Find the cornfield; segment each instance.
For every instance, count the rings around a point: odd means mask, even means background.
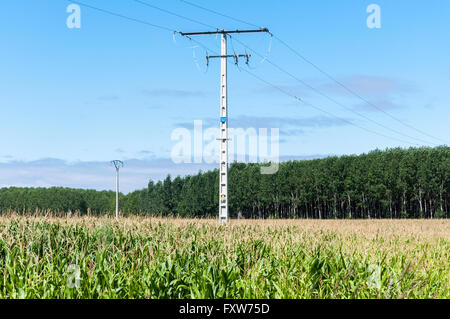
[[[216,220],[194,220],[156,219],[132,217],[116,221],[110,218],[70,217],[65,218],[21,216],[13,215],[0,217],[0,298],[248,298],[275,298],[280,299],[307,298],[449,298],[450,220],[359,220],[355,221],[335,220],[329,221],[301,220],[233,221],[228,227],[219,226]]]

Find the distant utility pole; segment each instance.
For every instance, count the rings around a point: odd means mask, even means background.
[[[119,160],[115,160],[110,162],[115,166],[116,170],[116,218],[118,221],[119,217],[119,170],[122,166],[123,168],[123,162]]]
[[[208,32],[200,32],[188,33],[178,32],[183,36],[190,38],[191,36],[210,35],[221,34],[221,55],[217,56],[211,56],[207,55],[207,64],[209,64],[209,60],[213,58],[221,58],[221,69],[220,120],[220,167],[219,190],[219,220],[221,224],[227,224],[229,219],[228,206],[229,206],[228,197],[228,124],[227,82],[227,64],[228,58],[234,58],[237,65],[240,57],[245,57],[248,65],[250,54],[230,55],[227,54],[227,37],[229,34],[242,33],[259,33],[261,32],[270,33],[268,29],[264,28],[256,30],[236,30],[232,31],[220,30]]]

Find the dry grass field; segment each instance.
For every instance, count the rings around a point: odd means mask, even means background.
[[[12,215],[0,218],[0,298],[450,298],[450,220],[298,220],[232,221],[228,227],[219,226],[217,220],[188,220],[141,218],[137,217],[122,219],[118,222],[110,218],[81,218],[23,217]]]

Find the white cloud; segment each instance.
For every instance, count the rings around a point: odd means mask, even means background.
[[[0,163],[0,188],[5,187],[63,187],[89,189],[104,190],[115,190],[115,170],[109,162],[68,162],[58,159],[53,159],[49,158],[30,162],[14,161],[4,163]],[[201,170],[206,171],[212,170],[217,168],[217,164],[175,164],[170,159],[158,158],[157,159],[141,160],[134,159],[125,161],[125,165],[120,172],[120,184],[121,192],[127,193],[147,187],[149,180],[163,180],[169,173],[172,177],[196,174]],[[319,155],[314,155],[310,156],[283,156],[280,161],[297,160],[301,160],[326,157]]]
[[[8,187],[12,186],[23,187],[49,187],[53,186],[64,187],[103,190],[115,190],[115,171],[109,162],[68,162],[57,159],[42,159],[37,161],[24,162],[18,161],[13,161],[5,163],[0,163],[0,187]],[[199,164],[185,164],[179,165],[175,164],[169,159],[162,159],[140,160],[134,159],[126,161],[123,169],[121,169],[120,176],[121,191],[127,193],[138,189],[142,189],[146,187],[150,179],[155,180],[163,180],[169,173],[173,176],[181,175],[196,174],[200,170],[205,170],[214,169],[215,165]]]

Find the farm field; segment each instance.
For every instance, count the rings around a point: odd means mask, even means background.
[[[73,217],[65,218],[41,217],[24,217],[12,215],[0,217],[0,298],[263,298],[450,298],[450,220],[298,220],[232,221],[228,227],[219,226],[216,220],[191,220],[130,217],[117,222],[110,218]]]

